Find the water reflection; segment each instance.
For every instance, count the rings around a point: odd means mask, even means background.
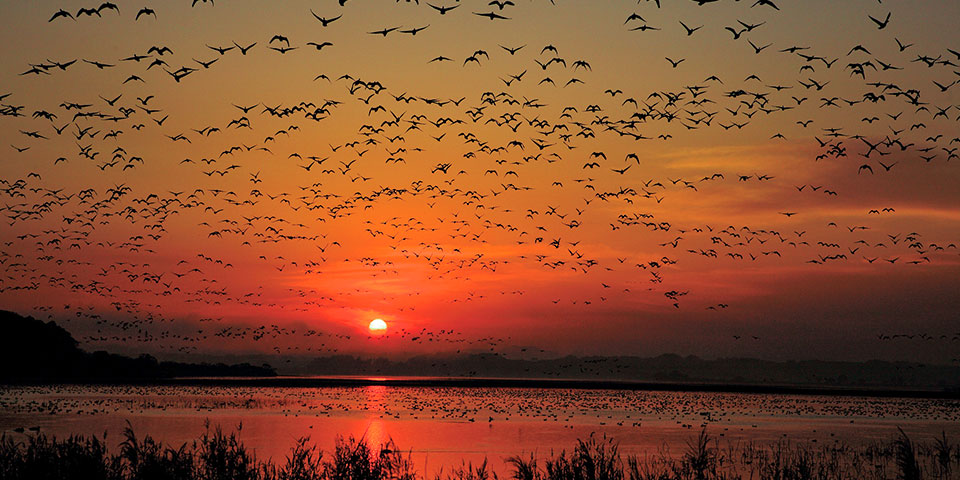
[[[365,399],[367,422],[364,438],[376,449],[380,446],[386,444],[389,439],[385,434],[384,429],[383,416],[386,411],[386,386],[380,385],[370,385],[362,388],[362,395]]]

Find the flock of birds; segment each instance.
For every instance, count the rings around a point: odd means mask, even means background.
[[[757,428],[758,424],[771,422],[782,427],[784,419],[833,421],[837,427],[846,422],[877,422],[905,420],[949,426],[952,434],[959,414],[949,400],[923,400],[899,398],[879,398],[866,403],[855,397],[781,396],[736,393],[644,392],[607,390],[442,388],[412,387],[382,389],[333,387],[318,389],[267,389],[236,387],[102,386],[65,386],[15,387],[0,395],[0,402],[9,414],[25,418],[54,419],[58,417],[136,416],[165,415],[190,416],[242,411],[258,411],[262,414],[296,417],[354,417],[366,422],[375,415],[382,419],[478,423],[509,422],[547,422],[576,425],[643,427],[643,422],[690,429],[711,425],[725,429]],[[247,416],[248,423],[257,420]]]
[[[596,60],[566,55],[562,35],[536,44],[489,40],[457,57],[444,45],[407,68],[471,69],[485,83],[454,98],[432,95],[425,86],[396,84],[347,71],[310,74],[311,86],[297,102],[221,99],[222,110],[183,112],[179,90],[221,70],[238,75],[250,59],[295,70],[347,44],[350,35],[428,43],[441,22],[461,22],[469,28],[520,21],[528,8],[566,8],[551,1],[518,6],[511,2],[402,2],[424,20],[414,25],[384,25],[347,33],[340,28],[354,3],[342,0],[301,12],[318,38],[299,43],[290,35],[202,42],[185,51],[160,41],[132,40],[118,48],[127,53],[62,59],[38,46],[29,52],[38,59],[16,72],[19,84],[42,90],[56,77],[91,85],[96,96],[63,95],[50,88],[41,102],[14,91],[0,91],[0,128],[8,145],[0,172],[0,210],[5,220],[0,248],[0,299],[23,302],[54,319],[75,318],[92,326],[81,339],[88,344],[145,343],[160,351],[190,353],[216,342],[263,341],[277,354],[337,352],[352,339],[347,333],[266,322],[258,327],[230,323],[226,309],[243,308],[267,318],[335,310],[375,296],[405,315],[428,285],[465,285],[445,298],[450,303],[530,303],[528,288],[514,289],[508,272],[538,270],[578,281],[577,295],[549,297],[546,307],[583,308],[641,297],[666,308],[729,313],[738,306],[724,298],[706,299],[674,279],[688,265],[801,264],[810,268],[853,264],[883,272],[957,261],[958,238],[937,238],[915,220],[905,231],[879,229],[906,208],[874,200],[852,224],[849,215],[821,223],[790,203],[817,209],[855,191],[856,182],[953,165],[960,156],[959,51],[939,45],[916,45],[898,35],[897,18],[880,2],[848,21],[875,29],[872,40],[829,49],[768,41],[770,24],[785,14],[781,1],[692,0],[700,9],[731,9],[743,16],[730,26],[669,17],[680,2],[626,2],[627,16],[603,21],[645,43],[671,30],[693,40],[712,30],[727,32],[731,57],[789,66],[794,76],[697,74],[695,62],[673,47],[658,61],[679,79],[671,88],[647,90],[641,78],[603,85]],[[739,169],[716,161],[694,173],[666,175],[654,153],[681,147],[683,140],[740,135],[811,152],[805,166],[831,173],[794,182],[773,162],[770,172]],[[681,220],[687,199],[739,192],[750,195],[790,192],[789,203],[769,208],[765,223],[748,225]],[[166,5],[135,7],[105,2],[96,7],[50,11],[44,19],[52,36],[67,24],[97,26],[111,17],[139,24],[164,21]],[[470,338],[456,328],[417,328],[389,333],[405,342],[469,350],[498,351],[510,337]],[[634,251],[602,247],[613,237],[646,243]],[[189,323],[169,313],[171,304],[189,308],[200,316]],[[960,335],[937,331],[919,338],[952,343]],[[230,9],[231,5],[192,0],[195,10]],[[391,279],[407,286],[402,294],[378,288]],[[503,284],[488,289],[474,280],[504,277]],[[879,340],[913,339],[898,332],[880,332]],[[733,340],[761,338],[742,331]]]

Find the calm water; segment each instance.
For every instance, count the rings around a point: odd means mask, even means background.
[[[918,440],[945,433],[955,439],[960,438],[960,402],[952,400],[715,393],[696,393],[508,388],[394,387],[309,388],[70,386],[0,387],[0,429],[7,435],[27,435],[33,432],[15,433],[14,428],[39,426],[43,432],[60,436],[73,433],[107,435],[108,444],[116,444],[127,421],[140,436],[147,434],[176,445],[195,439],[203,430],[206,421],[230,431],[241,427],[241,439],[261,457],[284,458],[296,439],[307,436],[325,450],[331,450],[336,435],[365,437],[375,445],[392,438],[402,450],[411,450],[416,466],[431,475],[443,466],[459,465],[461,459],[477,463],[487,457],[495,471],[506,471],[502,460],[507,456],[532,452],[546,454],[572,448],[576,441],[593,433],[615,437],[624,453],[654,453],[666,449],[679,455],[702,426],[725,442],[774,442],[783,438],[798,442],[843,442],[855,444],[890,439],[898,426]]]

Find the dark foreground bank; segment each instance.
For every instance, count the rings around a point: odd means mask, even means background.
[[[671,454],[660,451],[638,456],[622,456],[614,440],[594,437],[578,441],[572,450],[546,457],[518,456],[507,458],[508,472],[494,472],[484,463],[456,465],[436,476],[436,480],[496,480],[502,476],[517,480],[657,480],[768,479],[772,480],[833,479],[960,479],[960,448],[945,436],[915,441],[901,431],[892,431],[889,441],[863,446],[780,442],[773,444],[724,444],[704,431],[691,436],[684,451]],[[76,436],[60,439],[27,433],[0,438],[0,478],[10,480],[80,479],[85,480],[171,479],[188,480],[271,480],[276,479],[315,480],[417,480],[423,477],[414,467],[409,455],[392,443],[370,446],[365,439],[338,439],[333,452],[322,452],[304,438],[295,442],[284,459],[260,459],[243,445],[238,433],[224,433],[219,428],[209,429],[193,442],[180,445],[164,445],[148,436],[139,437],[128,426],[116,449],[106,438]]]

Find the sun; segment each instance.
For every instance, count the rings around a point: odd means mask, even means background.
[[[378,333],[385,331],[387,328],[387,323],[383,320],[378,318],[371,321],[368,327],[371,332]]]

